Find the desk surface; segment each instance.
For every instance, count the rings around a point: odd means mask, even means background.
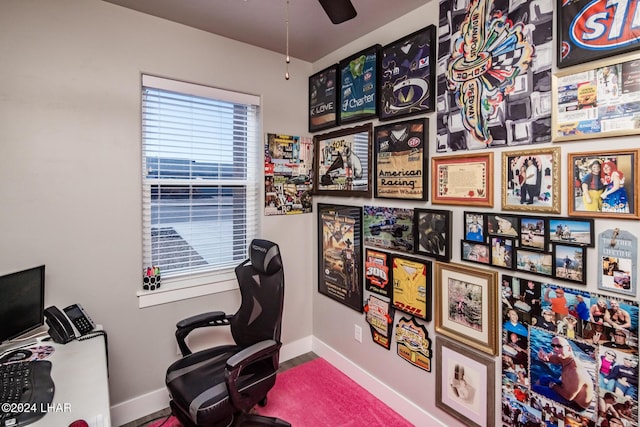
[[[55,343],[51,341],[45,341],[29,347],[44,346],[52,346],[55,350],[52,354],[44,359],[52,362],[51,376],[55,385],[55,392],[52,404],[45,416],[29,426],[67,426],[76,420],[83,419],[92,427],[110,427],[109,399],[107,365],[104,336],[98,336],[93,338],[81,341],[75,340],[65,345]]]

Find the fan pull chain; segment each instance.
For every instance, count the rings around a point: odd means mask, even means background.
[[[285,80],[290,80],[289,69],[290,58],[289,53],[289,10],[290,0],[286,0],[286,60],[285,58],[286,65]]]

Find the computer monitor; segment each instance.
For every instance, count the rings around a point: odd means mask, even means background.
[[[44,325],[44,289],[45,265],[1,276],[0,277],[0,344],[23,335],[39,327]]]

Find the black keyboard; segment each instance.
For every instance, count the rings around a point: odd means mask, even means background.
[[[48,361],[24,361],[0,365],[0,426],[7,427],[14,427],[27,425],[36,421],[46,415],[48,406],[52,403],[55,388],[54,383],[50,375],[52,364]]]

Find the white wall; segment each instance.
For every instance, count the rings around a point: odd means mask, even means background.
[[[108,331],[111,405],[117,404],[164,387],[165,368],[178,357],[174,334],[176,321],[189,315],[216,309],[234,312],[240,301],[236,291],[139,310],[136,294],[141,280],[141,212],[140,75],[144,72],[263,96],[263,132],[307,135],[306,95],[311,64],[293,60],[290,66],[291,80],[284,81],[284,56],[96,0],[4,0],[0,1],[0,215],[0,274],[46,263],[46,303],[64,306],[77,301]],[[315,260],[312,256],[311,215],[297,215],[284,218],[263,218],[262,236],[280,243],[285,262],[286,288],[283,340],[287,344],[312,335],[310,305]]]
[[[435,372],[428,373],[412,366],[397,356],[395,338],[390,352],[372,342],[364,315],[315,292],[313,296],[313,336],[359,367],[405,397],[428,413],[421,422],[411,419],[418,425],[433,425],[433,416],[447,426],[464,425],[435,406]],[[313,64],[314,73],[350,55],[376,43],[384,45],[430,24],[438,25],[438,1],[431,0],[428,4],[332,53]],[[567,187],[568,173],[572,173],[572,167],[567,166],[567,153],[636,147],[640,146],[638,137],[621,137],[597,140],[513,147],[514,150],[560,146],[562,154],[561,173],[562,196],[561,215],[567,215]],[[453,211],[453,231],[452,262],[460,262],[460,242],[462,238],[463,210],[489,210],[476,208],[436,205],[427,202],[415,202],[395,200],[316,197],[314,202],[353,205],[391,206],[389,207],[449,209]],[[631,220],[615,221],[600,219],[595,221],[595,235],[605,230],[620,227],[640,238],[640,222]],[[495,186],[493,211],[500,211],[501,201],[501,153],[508,150],[494,150],[494,180]],[[588,290],[600,293],[597,289],[597,249],[588,249],[587,268]],[[501,425],[500,414],[500,359],[496,358],[496,425]],[[440,155],[435,152],[436,130],[435,113],[423,115],[430,119],[430,157]],[[359,343],[353,339],[355,324],[363,328],[363,342]],[[434,323],[429,321],[426,325],[434,348],[437,337],[434,331]],[[349,369],[357,376],[359,369]],[[535,280],[541,280],[541,276],[530,276]],[[397,312],[396,321],[403,315]],[[527,277],[518,271],[517,276]],[[435,368],[435,356],[431,361]],[[448,155],[465,153],[442,153]],[[524,212],[512,212],[516,214],[527,214]],[[318,220],[314,218],[314,228]],[[373,121],[374,127],[379,121]]]

